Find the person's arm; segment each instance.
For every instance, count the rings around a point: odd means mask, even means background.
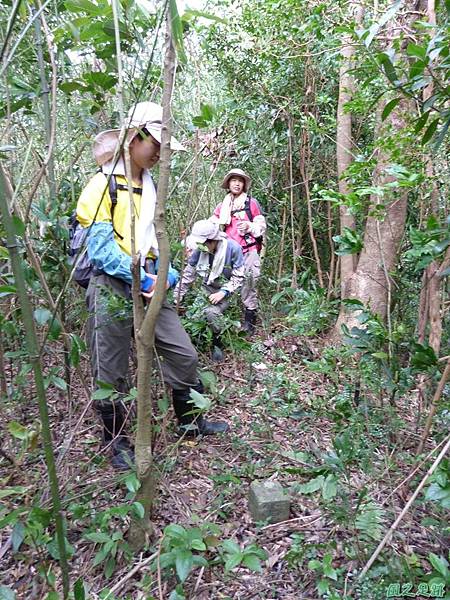
[[[238,225],[238,230],[243,237],[246,233],[250,233],[255,238],[264,236],[267,227],[265,218],[262,214],[259,204],[253,197],[250,201],[250,209],[253,217],[253,221],[245,220],[240,221]]]
[[[231,255],[231,259],[232,269],[230,278],[228,282],[221,286],[221,291],[225,292],[227,296],[231,294],[237,290],[242,286],[244,279],[245,268],[244,267],[244,260],[243,253],[241,247],[237,244],[233,246]]]
[[[121,279],[127,283],[132,284],[131,263],[131,257],[123,252],[115,240],[111,214],[111,200],[109,194],[107,179],[103,173],[99,172],[88,182],[81,194],[77,204],[77,219],[81,226],[88,229],[88,234],[86,242],[88,258],[95,267],[108,275]],[[153,280],[145,274],[145,270],[141,268],[141,289],[146,292],[153,286]]]
[[[90,228],[87,239],[87,250],[89,259],[94,266],[99,270],[110,276],[120,279],[131,285],[132,284],[131,257],[121,250],[114,238],[114,232],[112,223],[104,222],[94,222]],[[148,292],[154,284],[154,279],[145,273],[145,271],[141,266],[141,291]]]
[[[182,273],[181,279],[178,282],[174,290],[174,297],[176,303],[181,302],[191,284],[195,281],[197,273],[196,268],[200,255],[200,250],[195,250],[189,259]]]

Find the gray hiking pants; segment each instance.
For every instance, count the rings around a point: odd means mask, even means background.
[[[121,280],[104,275],[92,276],[85,296],[89,312],[87,337],[91,356],[92,373],[95,381],[110,383],[120,392],[128,392],[129,357],[133,324],[130,286]],[[165,301],[162,306],[156,322],[155,337],[155,351],[160,361],[164,382],[174,389],[183,389],[195,386],[198,382],[197,366],[198,362],[197,353],[181,323],[175,309]]]
[[[244,269],[245,267],[244,281],[241,290],[241,296],[244,307],[249,310],[255,310],[258,308],[257,287],[258,278],[259,278],[261,270],[261,262],[259,254],[256,250],[250,250],[244,254]]]
[[[229,306],[230,302],[229,300],[229,296],[228,296],[216,305],[211,304],[204,309],[203,313],[208,324],[214,334],[220,334],[221,330],[220,319],[220,315],[222,315]],[[202,286],[207,290],[208,294],[212,294],[220,291],[220,287],[216,287],[209,285]]]

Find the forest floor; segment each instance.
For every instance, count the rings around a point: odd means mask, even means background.
[[[422,499],[409,511],[364,584],[357,583],[356,577],[430,465],[422,462],[414,476],[406,480],[414,467],[418,437],[411,398],[397,399],[396,414],[402,418],[387,419],[387,406],[357,401],[355,390],[332,377],[308,369],[305,360],[320,357],[321,341],[294,337],[279,325],[270,332],[259,331],[247,348],[236,354],[228,351],[224,362],[211,369],[216,376],[207,375],[214,404],[209,416],[226,420],[232,427],[230,434],[191,441],[177,440],[170,410],[155,444],[155,463],[160,474],[153,514],[155,533],[148,552],[126,559],[121,535],[106,549],[115,532],[127,532],[134,476],[114,472],[100,443],[100,427],[92,411],[80,420],[85,404],[81,385],[74,383],[71,406],[64,392],[52,387],[48,395],[57,456],[67,450],[58,467],[70,544],[72,580],[80,578],[89,592],[75,597],[141,600],[178,598],[207,599],[315,600],[321,597],[373,600],[386,597],[393,582],[417,584],[428,579],[431,569],[427,554],[442,556],[449,541],[442,529],[442,518]],[[17,491],[4,498],[0,536],[1,583],[14,591],[16,600],[58,598],[48,594],[58,570],[48,551],[52,543],[44,520],[50,503],[42,454],[33,439],[4,436],[0,461],[2,484]],[[164,547],[163,530],[171,524],[200,529],[208,547],[198,546],[198,551],[209,563],[194,568],[183,584],[184,596],[173,591],[178,583],[175,574],[160,560]],[[290,518],[278,524],[253,523],[249,511],[248,498],[251,481],[268,479],[279,482],[291,496]],[[220,543],[227,539],[236,542],[242,550],[263,549],[260,573],[253,561],[254,571],[242,565],[225,570],[226,557]],[[21,401],[7,404],[1,419],[6,430],[12,420],[26,427],[38,421],[34,402],[29,393]],[[115,569],[108,579],[104,574],[105,562],[114,554]],[[107,537],[85,537],[99,532]],[[9,460],[16,452],[16,466]],[[70,448],[66,444],[75,431]]]

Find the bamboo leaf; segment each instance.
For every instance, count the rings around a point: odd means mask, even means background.
[[[383,109],[381,117],[383,122],[386,119],[393,110],[399,103],[402,97],[398,97],[388,102]]]
[[[183,29],[182,22],[179,15],[176,0],[169,0],[169,11],[171,23],[172,36],[177,53],[178,58],[181,64],[185,64],[187,60],[184,49],[183,38]]]
[[[421,141],[422,145],[425,145],[433,136],[436,131],[437,128],[439,123],[439,118],[436,118],[428,127],[425,132],[423,136]]]

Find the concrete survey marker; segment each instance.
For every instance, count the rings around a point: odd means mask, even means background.
[[[252,519],[256,522],[263,521],[273,524],[283,521],[288,520],[290,509],[290,498],[284,491],[280,483],[270,480],[268,481],[255,481],[251,483],[249,495],[249,508]]]

